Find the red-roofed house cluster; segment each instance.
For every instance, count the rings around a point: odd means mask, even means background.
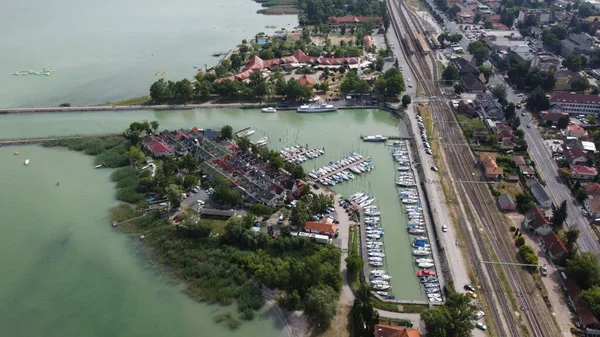
[[[361,25],[370,19],[374,21],[375,28],[381,28],[383,25],[383,21],[382,17],[376,17],[354,16],[345,16],[341,17],[328,17],[328,26],[331,28],[339,28],[343,26],[356,26]]]
[[[357,65],[361,62],[361,58],[355,57],[330,58],[321,56],[316,57],[307,55],[301,50],[297,50],[293,55],[274,59],[264,60],[257,56],[252,57],[246,64],[240,73],[216,80],[217,82],[225,79],[243,81],[247,80],[253,72],[267,70],[271,70],[278,67],[290,66],[297,67],[303,65],[307,65],[319,67],[327,67],[336,68],[342,66]]]

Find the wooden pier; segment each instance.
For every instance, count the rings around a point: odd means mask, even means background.
[[[328,178],[340,172],[348,169],[353,166],[355,166],[359,164],[369,160],[372,157],[368,156],[361,159],[334,171],[329,173],[325,175],[320,177],[316,180],[324,179]]]
[[[284,156],[284,159],[287,160],[291,160],[299,156],[315,150],[319,150],[315,147],[311,147],[313,148],[306,149],[300,152],[294,153],[293,155],[289,156]]]

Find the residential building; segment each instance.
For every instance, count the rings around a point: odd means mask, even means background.
[[[516,166],[518,167],[527,165],[527,164],[523,156],[512,156],[512,159]]]
[[[548,23],[552,17],[552,13],[550,10],[544,9],[522,9],[519,13],[518,18],[517,18],[519,22],[523,22],[529,15],[534,16],[538,25],[542,25]]]
[[[510,47],[508,49],[508,53],[514,56],[515,59],[522,63],[530,64],[536,55],[535,54],[527,44],[523,44],[521,45]]]
[[[597,183],[593,182],[595,183],[587,183],[583,184],[588,196],[592,196],[597,197],[595,196],[600,196],[600,183]]]
[[[585,336],[596,336],[600,335],[600,331],[598,329],[600,322],[597,320],[583,301],[581,294],[581,290],[577,285],[573,278],[568,278],[565,282],[567,297],[567,301],[571,310],[575,313],[574,317],[577,326],[585,330]]]
[[[388,325],[376,324],[374,328],[374,337],[421,337],[419,330],[402,326],[392,326]]]
[[[597,153],[596,147],[594,142],[592,141],[581,140],[580,142],[582,147],[585,152],[589,154],[593,154]]]
[[[521,45],[526,45],[527,43],[519,32],[512,31],[496,30],[484,30],[484,40],[486,44],[491,50],[495,52],[506,51],[511,47],[515,47]]]
[[[494,26],[494,24],[499,23],[501,18],[500,15],[496,14],[486,14],[488,15],[483,15],[484,18],[493,25],[494,29],[496,29]]]
[[[560,239],[557,234],[553,231],[543,236],[542,241],[543,239],[543,245],[545,253],[555,262],[559,261],[567,255],[568,251],[564,244]]]
[[[581,114],[585,115],[590,114],[596,114],[600,113],[600,96],[596,95],[578,94],[561,92],[551,93],[549,100],[551,107],[555,105],[559,107],[564,111],[568,113],[577,115]]]
[[[535,175],[535,170],[532,166],[522,165],[524,166],[519,166],[520,173],[526,178],[533,178]]]
[[[498,101],[498,100],[493,94],[489,93],[484,93],[477,96],[476,103],[479,108],[485,119],[490,119],[496,121],[500,121],[504,120],[504,113],[502,105]]]
[[[304,85],[312,86],[316,84],[317,82],[317,80],[313,77],[305,74],[298,78],[297,80],[299,84]]]
[[[379,28],[383,26],[383,21],[382,17],[376,17],[354,16],[344,16],[342,17],[328,17],[328,26],[331,28],[340,28],[343,26],[351,27],[349,26],[360,26],[365,22],[369,20],[374,20],[375,28]]]
[[[600,218],[600,197],[591,195],[584,202],[584,206],[585,210],[589,213],[591,217],[595,219]]]
[[[303,230],[306,232],[319,234],[326,235],[333,237],[337,235],[338,227],[336,224],[332,223],[320,222],[316,222],[310,221],[305,223]]]
[[[471,73],[467,73],[462,76],[463,83],[464,83],[467,88],[467,91],[471,93],[484,93],[487,89],[487,88],[484,83],[483,83],[479,77]]]
[[[517,145],[512,139],[504,139],[499,142],[499,148],[503,150],[509,150],[513,149],[518,146]]]
[[[525,217],[523,221],[523,226],[535,234],[539,236],[544,236],[554,231],[553,230],[549,221],[546,217],[543,210],[539,206],[535,206],[525,214]]]
[[[458,111],[463,114],[471,118],[475,118],[478,117],[477,111],[474,108],[472,103],[470,104],[462,100],[458,102],[457,107]],[[487,129],[485,129],[486,131],[487,133]]]
[[[475,15],[473,12],[469,11],[461,11],[456,14],[457,20],[458,22],[463,23],[473,23]]]
[[[500,195],[497,200],[499,208],[504,211],[514,211],[516,208],[516,204],[512,197],[509,194],[505,193],[501,195]]]
[[[541,120],[545,123],[551,122],[554,125],[558,124],[558,121],[563,118],[569,118],[569,113],[563,110],[560,106],[556,105],[552,105],[549,110],[540,112],[540,116]]]
[[[503,30],[507,31],[511,29],[505,25],[501,23],[492,23],[492,25],[493,29],[498,30]]]
[[[467,60],[461,57],[455,57],[450,60],[451,64],[455,66],[459,72],[459,73],[462,77],[463,74],[470,73],[474,74],[478,76],[480,72],[479,71],[475,65]]]
[[[544,209],[549,209],[552,205],[552,199],[544,186],[536,179],[530,179],[526,181],[527,188],[529,188],[539,206]]]
[[[570,22],[572,19],[574,15],[575,14],[564,11],[555,11],[554,14],[554,16],[557,22]],[[558,0],[558,1],[554,3],[558,5],[559,2],[569,2],[565,0]],[[563,7],[566,6],[565,4]]]
[[[571,168],[571,176],[573,179],[584,180],[590,180],[594,179],[597,175],[598,173],[596,169],[596,168],[588,166],[582,165],[572,165]]]
[[[532,60],[530,65],[533,69],[533,67],[537,67],[543,70],[547,71],[552,70],[556,71],[560,67],[562,62],[560,58],[552,54],[545,52],[539,52]]]
[[[563,154],[568,164],[572,167],[576,165],[584,165],[588,163],[589,158],[588,154],[583,151],[580,147],[563,147]]]
[[[163,157],[174,156],[175,154],[175,150],[169,145],[161,141],[152,141],[144,144],[145,149],[149,151],[152,155],[154,157]]]
[[[486,88],[487,89],[479,77],[480,73],[476,66],[462,57],[457,57],[450,60],[451,64],[455,66],[459,72],[463,82],[466,86],[469,92],[480,93],[485,92]]]
[[[554,90],[561,91],[571,91],[571,83],[578,78],[582,76],[577,73],[569,70],[560,70],[555,72],[556,80],[554,87]]]
[[[495,128],[494,126],[493,131],[497,137],[498,141],[507,140],[513,140],[514,138],[512,127],[511,127],[505,123],[496,123]]]
[[[497,180],[501,179],[503,175],[503,169],[496,164],[497,153],[483,152],[480,155],[480,163],[483,167],[485,171],[486,176],[488,179]]]
[[[567,39],[560,41],[561,45],[561,54],[565,57],[572,54],[579,54],[583,55],[588,56],[592,55],[597,49],[595,42],[593,37],[586,33],[582,33],[578,34],[570,34]]]
[[[479,14],[486,15],[492,14],[492,10],[486,5],[477,5],[475,9],[475,12]]]
[[[588,135],[586,130],[580,125],[576,124],[570,124],[565,131],[565,136],[567,137],[571,137],[580,138]]]

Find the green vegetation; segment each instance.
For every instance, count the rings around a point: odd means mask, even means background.
[[[552,214],[551,221],[554,226],[558,227],[562,227],[562,226],[567,218],[568,215],[567,210],[566,200],[563,200],[559,206],[560,207],[556,207],[553,203],[552,208]]]
[[[138,97],[130,99],[114,102],[107,102],[106,104],[102,104],[99,106],[123,106],[144,105],[148,105],[152,103],[152,98],[149,96],[140,96],[142,97]]]
[[[475,41],[471,42],[468,46],[468,51],[474,56],[476,65],[479,66],[481,65],[488,59],[489,55],[489,50],[482,41]]]
[[[97,137],[93,137],[61,139],[46,141],[41,145],[45,147],[65,147],[71,150],[82,152],[88,155],[96,155],[95,165],[101,165],[104,167],[114,168],[124,166],[129,164],[129,159],[126,153],[131,146],[131,142],[120,136],[101,136]]]
[[[365,0],[357,3],[347,0],[336,1],[328,0],[299,0],[299,7],[303,10],[299,17],[299,21],[301,25],[315,25],[326,24],[329,16],[344,16],[349,15],[373,17],[379,16],[387,18],[386,4],[375,0]],[[384,19],[384,25],[389,27],[389,19]]]
[[[380,94],[388,98],[396,98],[402,92],[406,90],[404,79],[402,73],[396,68],[391,68],[382,75],[378,77],[375,83],[374,90]]]
[[[594,286],[589,289],[582,291],[582,297],[583,301],[586,305],[591,311],[594,316],[600,315],[600,286]]]
[[[582,289],[589,289],[596,286],[600,286],[600,265],[598,265],[598,257],[591,252],[582,252],[582,253],[574,255],[566,260],[566,268],[567,274],[575,280]]]
[[[524,260],[526,264],[536,265],[534,266],[529,266],[525,268],[532,272],[537,270],[538,258],[534,250],[531,246],[527,245],[523,245],[519,247],[519,252],[521,256]]]
[[[427,328],[427,336],[432,337],[463,336],[470,336],[475,326],[477,306],[471,302],[471,298],[465,294],[455,293],[454,292],[449,295],[445,304],[425,311],[421,314],[421,318],[424,322]]]
[[[369,300],[371,296],[371,288],[363,279],[358,290],[356,292],[356,299],[355,299],[351,310],[352,326],[353,336],[367,337],[374,336],[374,332],[375,324],[379,324],[379,315]]]

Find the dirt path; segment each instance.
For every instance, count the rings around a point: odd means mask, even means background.
[[[310,333],[309,326],[306,317],[302,311],[286,312],[276,303],[277,292],[278,291],[266,288],[262,288],[262,294],[265,299],[267,308],[272,310],[278,317],[284,325],[284,329],[288,337],[301,337],[308,336]]]

